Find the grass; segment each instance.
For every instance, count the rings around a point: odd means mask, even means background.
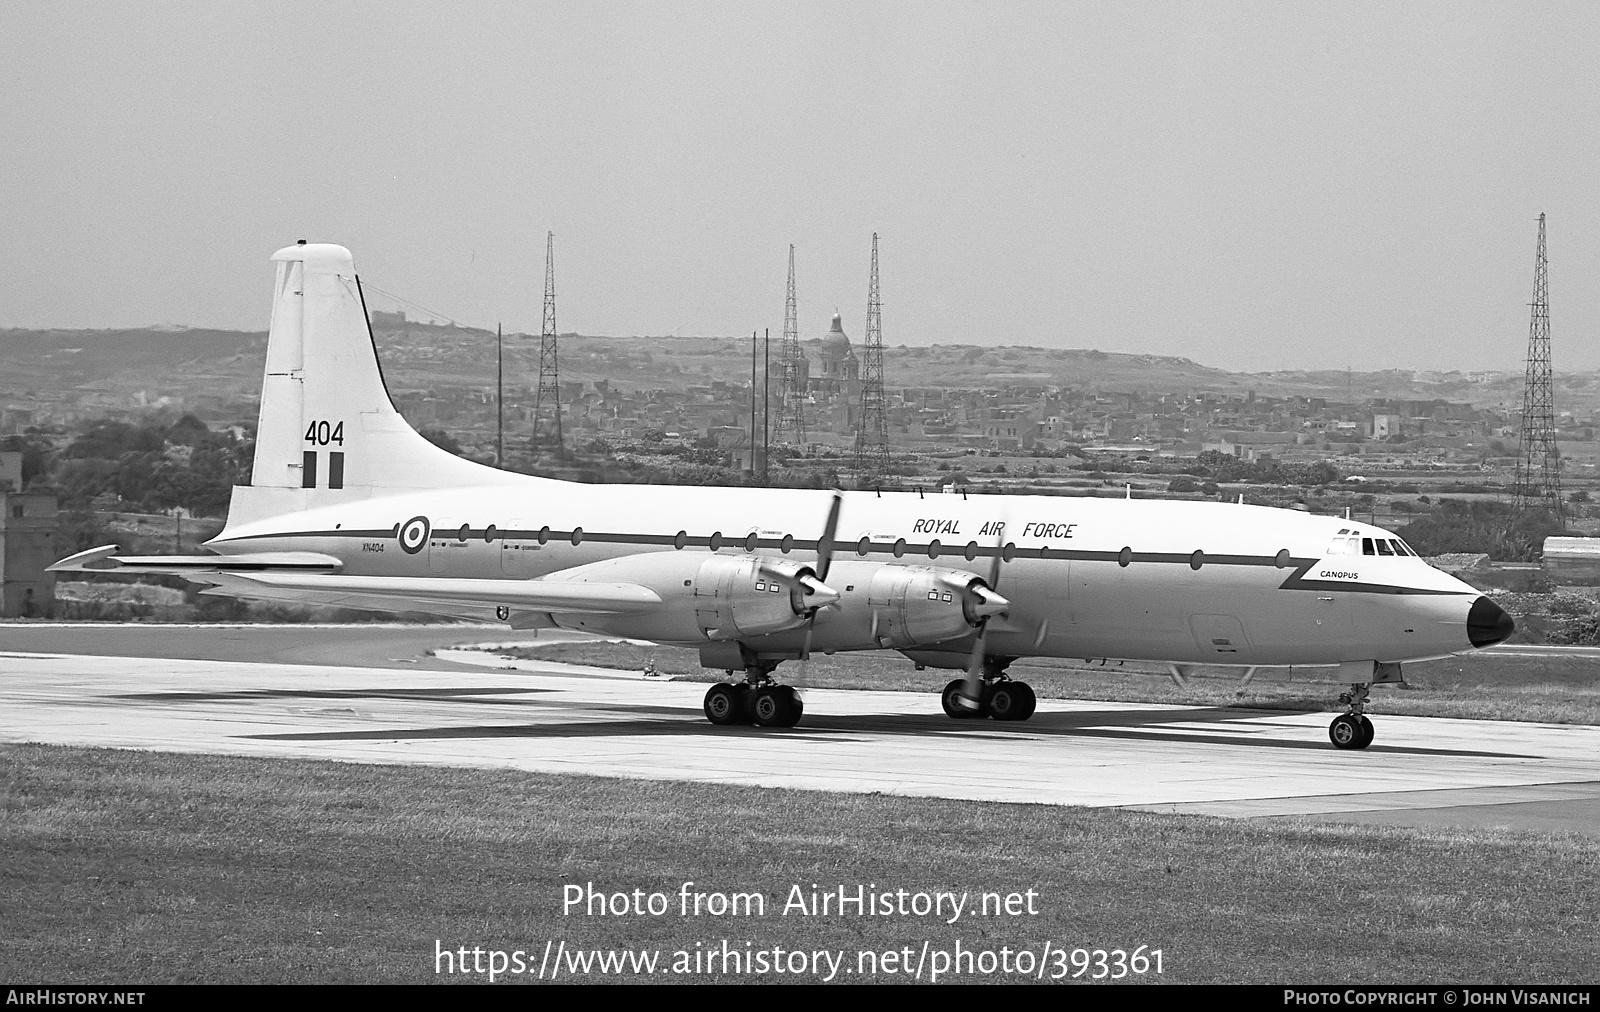
[[[1558,655],[1526,657],[1479,653],[1406,665],[1406,686],[1377,686],[1371,693],[1371,713],[1600,725],[1600,659]],[[1134,662],[1105,664],[1033,657],[1013,663],[1007,673],[1030,684],[1040,697],[1192,705],[1222,705],[1305,711],[1337,711],[1337,695],[1347,687],[1331,679],[1331,669],[1263,669],[1245,686],[1239,669],[1205,665],[1194,669],[1180,688],[1163,665]],[[896,652],[815,655],[802,676],[799,663],[785,663],[779,670],[785,679],[814,687],[936,692],[961,672],[933,669],[921,671]],[[663,674],[681,680],[715,682],[726,676],[701,668],[696,650],[599,640],[527,645],[495,653],[517,658],[567,662],[639,671],[650,661]]]
[[[1160,947],[1167,982],[1569,982],[1600,976],[1593,921],[1600,906],[1600,842],[1569,836],[1242,821],[1098,810],[452,769],[200,756],[30,745],[0,751],[0,926],[0,979],[66,982],[433,982],[436,946],[532,951],[535,965],[548,939],[579,947],[646,947],[693,952],[698,944],[845,950],[966,946]],[[924,917],[779,917],[790,884],[824,889],[873,883],[880,889],[1038,892],[1037,916],[966,917],[952,925]],[[676,893],[686,880],[705,890],[762,892],[769,903],[765,919],[562,915],[563,886],[593,882],[599,890]]]

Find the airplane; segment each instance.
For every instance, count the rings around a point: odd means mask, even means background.
[[[233,489],[226,527],[196,556],[120,557],[114,544],[72,555],[51,570],[177,574],[215,594],[383,611],[416,611],[505,623],[512,628],[556,627],[698,648],[702,665],[729,673],[706,693],[703,711],[714,725],[794,726],[804,714],[801,694],[775,676],[780,664],[823,652],[894,649],[921,665],[960,672],[941,693],[944,712],[954,719],[1028,720],[1036,693],[1005,670],[1020,657],[1111,658],[1166,662],[1178,677],[1186,665],[1336,666],[1347,691],[1328,735],[1338,749],[1364,749],[1375,735],[1366,711],[1371,685],[1403,682],[1402,665],[1502,643],[1515,630],[1512,618],[1475,588],[1428,565],[1396,535],[1368,523],[1240,503],[873,491],[580,484],[504,471],[455,456],[424,439],[400,416],[387,391],[352,255],[343,246],[302,242],[275,252],[276,279],[251,482]]]

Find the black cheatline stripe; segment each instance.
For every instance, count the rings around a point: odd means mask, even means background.
[[[1119,562],[1120,550],[1059,549],[1047,546],[1023,547],[1013,543],[997,546],[992,544],[976,546],[973,558],[993,558],[1011,548],[1013,561],[1036,560]],[[611,533],[583,531],[582,543],[675,547],[677,534]],[[340,538],[398,537],[398,526],[384,530],[333,530],[271,533],[227,540],[313,537]],[[1229,554],[1205,554],[1204,565],[1278,568],[1275,557]],[[899,556],[894,555],[897,542],[870,542],[866,556],[883,555],[899,558],[927,557],[930,544],[905,543]],[[819,540],[758,537],[755,550],[782,550],[785,539],[789,541],[789,553],[818,551]],[[1190,565],[1193,553],[1132,552],[1131,562]],[[538,541],[542,529],[496,529],[496,541]],[[964,559],[968,544],[941,544],[935,561]],[[855,543],[836,539],[835,554],[837,558],[861,557]],[[544,544],[569,544],[574,531],[548,529]],[[724,534],[719,541],[721,549],[744,550],[744,537]],[[710,548],[712,536],[685,536],[684,548]],[[459,530],[434,530],[429,534],[432,540],[460,542]],[[1304,573],[1321,559],[1296,558],[1291,560]],[[468,528],[467,541],[483,540],[488,528]]]
[[[1299,567],[1280,585],[1279,590],[1314,591],[1425,596],[1465,596],[1468,592],[1414,588],[1391,585],[1305,579],[1305,574],[1314,566],[1324,561],[1320,559],[1292,559]],[[1478,591],[1470,591],[1475,596]]]

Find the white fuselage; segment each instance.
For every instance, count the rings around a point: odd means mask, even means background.
[[[1106,657],[1246,665],[1333,664],[1348,661],[1400,662],[1470,650],[1466,618],[1479,592],[1413,556],[1351,554],[1349,537],[1393,537],[1371,525],[1288,510],[1231,504],[1073,497],[852,492],[844,494],[828,583],[842,599],[817,615],[815,650],[877,648],[887,612],[870,590],[883,567],[915,566],[968,572],[989,580],[999,553],[997,587],[1011,607],[988,627],[988,650],[1006,656]],[[813,490],[627,485],[596,486],[527,477],[525,482],[367,498],[230,526],[209,545],[220,553],[301,550],[335,556],[349,576],[541,579],[601,562],[607,579],[626,580],[634,560],[659,552],[814,562],[833,493]],[[691,645],[710,635],[695,620],[695,590],[656,582],[665,606],[650,617],[552,615],[563,626]],[[772,657],[798,656],[803,632],[788,630],[740,640],[750,650]],[[918,649],[965,651],[959,637]]]

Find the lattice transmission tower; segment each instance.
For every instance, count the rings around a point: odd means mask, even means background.
[[[797,310],[794,245],[789,246],[789,263],[784,328],[780,355],[782,374],[780,417],[777,435],[779,439],[792,439],[797,446],[804,446],[806,439],[804,413],[806,374],[804,354],[801,349],[797,323]]]
[[[548,452],[560,457],[564,453],[558,358],[558,345],[556,329],[553,254],[553,231],[547,234],[547,258],[540,351],[538,388],[535,395],[532,446],[534,453]]]
[[[873,235],[866,332],[861,368],[861,410],[855,450],[855,464],[860,484],[864,486],[883,483],[888,473],[888,442],[883,379],[883,351],[878,259],[878,235]]]
[[[1520,432],[1515,508],[1518,515],[1528,508],[1545,508],[1563,526],[1565,521],[1560,484],[1560,459],[1557,445],[1553,397],[1547,276],[1545,214],[1540,214],[1539,222],[1530,330],[1526,365],[1524,402]]]

